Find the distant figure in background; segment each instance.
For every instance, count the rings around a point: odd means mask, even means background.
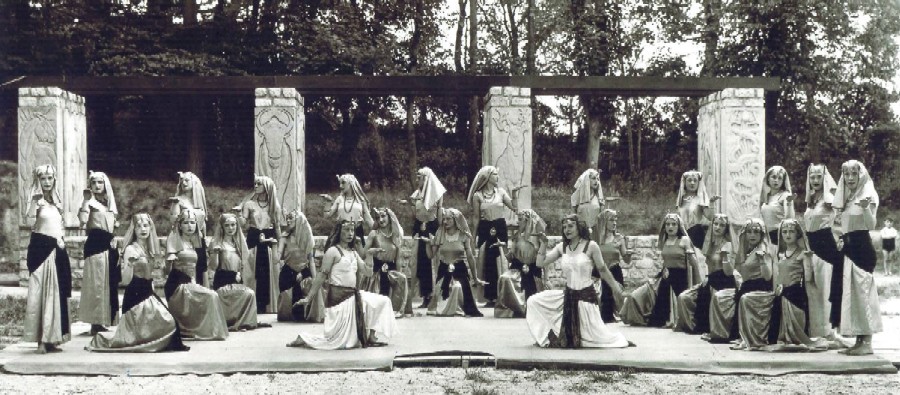
[[[63,240],[64,232],[62,201],[56,187],[56,169],[51,165],[36,166],[33,172],[33,182],[30,195],[32,200],[28,203],[26,225],[31,227],[32,231],[27,249],[26,262],[29,273],[29,282],[22,342],[38,342],[37,352],[41,353],[62,351],[59,346],[71,339],[71,321],[68,309],[68,299],[71,295],[72,280],[70,263]]]
[[[592,235],[598,243],[604,260],[613,278],[620,287],[624,287],[624,274],[622,268],[624,258],[628,253],[625,236],[617,231],[618,216],[616,210],[606,209],[599,214],[598,229],[597,235]],[[605,323],[612,323],[616,321],[615,314],[621,306],[617,306],[612,292],[614,284],[605,284],[601,289],[600,301],[601,305],[601,315]]]
[[[286,215],[286,226],[282,234],[282,240],[279,244],[281,251],[279,255],[283,263],[279,275],[279,282],[278,321],[295,321],[322,322],[324,318],[324,299],[321,292],[317,295],[310,297],[307,306],[296,303],[304,298],[310,290],[317,271],[314,258],[314,250],[315,244],[311,227],[305,215],[297,209]]]
[[[679,294],[677,300],[677,312],[676,329],[691,333],[707,334],[710,329],[709,319],[711,298],[713,293],[726,289],[736,289],[732,252],[732,233],[729,217],[724,214],[716,214],[713,219],[710,234],[705,239],[701,252],[705,256],[709,272],[708,276],[699,284]]]
[[[197,222],[201,244],[197,251],[199,258],[197,263],[195,276],[197,284],[207,287],[209,287],[209,283],[207,271],[208,267],[206,238],[207,234],[207,221],[209,213],[205,196],[205,190],[199,178],[194,174],[190,172],[178,172],[179,178],[175,196],[169,199],[172,203],[170,217],[172,223],[174,224],[181,213],[186,210],[193,210],[198,219]]]
[[[795,217],[793,202],[794,198],[789,177],[785,168],[778,166],[772,166],[766,172],[764,177],[760,200],[760,211],[766,227],[771,245],[775,245],[778,241],[778,227],[783,219]]]
[[[591,231],[591,239],[599,244],[600,240],[598,238],[602,230],[598,225],[598,219],[605,204],[605,200],[600,180],[600,173],[595,169],[586,169],[579,177],[574,185],[575,190],[570,199],[570,203],[579,220],[585,223]]]
[[[809,246],[815,255],[812,261],[812,268],[815,285],[807,287],[810,305],[810,336],[827,337],[831,340],[837,340],[840,323],[844,257],[842,252],[838,250],[834,225],[835,213],[832,207],[837,184],[824,164],[811,164],[808,168],[806,186],[806,199],[807,208],[804,214],[804,223]],[[830,309],[825,307],[830,301]]]
[[[465,218],[459,210],[452,208],[445,208],[442,213],[443,225],[429,242],[431,246],[429,255],[439,263],[436,272],[435,284],[439,286],[441,299],[447,302],[438,310],[438,297],[432,298],[427,314],[431,315],[452,316],[460,313],[472,317],[483,317],[482,313],[478,310],[472,290],[472,285],[478,286],[482,283],[478,278],[473,266],[474,259],[472,247],[472,236]],[[460,294],[462,298],[462,306],[459,306]]]
[[[705,239],[707,223],[713,218],[714,211],[709,206],[721,198],[718,196],[709,196],[707,192],[705,181],[703,179],[703,175],[700,171],[692,170],[682,174],[676,205],[677,210],[683,221],[689,237],[694,246],[703,246]]]
[[[884,221],[884,225],[880,232],[880,236],[882,240],[882,246],[884,262],[884,267],[885,275],[889,276],[892,275],[892,270],[895,258],[897,231],[893,226],[893,220],[887,217]]]
[[[230,330],[234,331],[252,329],[259,327],[271,327],[266,323],[259,323],[256,308],[256,295],[254,291],[241,283],[241,275],[244,266],[249,265],[251,256],[244,237],[239,227],[237,215],[226,213],[221,215],[215,228],[214,237],[211,245],[210,268],[215,271],[212,288],[217,292],[224,308],[226,321]]]
[[[372,280],[375,284],[373,288],[380,294],[390,298],[396,318],[402,318],[409,293],[407,279],[398,266],[398,260],[403,238],[403,230],[394,212],[388,208],[375,209],[377,216],[377,226],[370,233],[365,246],[360,250],[363,257],[372,256],[374,275]]]
[[[109,330],[104,326],[117,325],[119,311],[118,286],[121,280],[121,271],[119,267],[119,253],[113,234],[117,225],[116,216],[118,212],[115,199],[109,178],[103,172],[90,172],[88,179],[88,188],[84,192],[84,200],[78,214],[82,226],[86,229],[87,237],[84,247],[84,263],[83,278],[79,308],[79,320],[91,324],[90,336]]]
[[[278,284],[275,265],[276,261],[275,253],[280,235],[282,209],[278,200],[276,187],[271,178],[264,176],[255,176],[253,192],[240,204],[241,218],[247,228],[246,243],[249,248],[255,251],[253,279],[245,279],[245,283],[256,292],[257,313],[275,313],[278,291]]]
[[[140,352],[185,351],[190,349],[183,344],[177,322],[164,303],[153,291],[153,271],[162,255],[160,249],[155,226],[150,216],[145,213],[139,213],[133,216],[129,227],[123,239],[124,247],[121,266],[123,282],[127,284],[123,299],[121,320],[113,336],[108,336],[103,333],[96,334],[86,349],[95,352]]]
[[[415,273],[418,284],[419,293],[423,300],[419,308],[426,308],[430,303],[430,299],[434,289],[432,266],[431,261],[428,257],[428,246],[425,240],[434,236],[440,226],[443,200],[446,189],[431,169],[423,166],[417,173],[418,188],[409,198],[410,203],[414,205],[415,217],[413,224],[413,237],[417,243],[415,259],[416,266]]]
[[[508,243],[508,232],[506,218],[506,208],[517,212],[512,199],[505,189],[498,186],[499,178],[499,170],[492,166],[484,166],[478,172],[470,188],[467,199],[468,203],[473,207],[475,218],[476,240],[476,246],[479,250],[478,258],[479,266],[475,271],[476,274],[483,273],[483,278],[486,283],[484,290],[484,297],[487,301],[484,307],[494,307],[497,297],[497,287],[500,271],[497,263],[500,252],[496,243]]]

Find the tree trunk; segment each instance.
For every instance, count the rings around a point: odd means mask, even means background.
[[[536,48],[535,44],[534,23],[535,0],[528,0],[527,9],[527,36],[526,59],[526,75],[534,75],[536,71],[535,68],[535,54]]]
[[[518,28],[515,17],[515,11],[513,8],[513,3],[509,0],[505,5],[505,10],[507,13],[510,26],[510,72],[511,75],[520,75],[519,37]]]
[[[406,96],[406,106],[407,148],[409,156],[409,168],[412,185],[415,185],[416,176],[418,168],[416,135],[414,117],[415,101],[413,96]],[[418,53],[421,42],[422,34],[422,18],[424,10],[423,0],[415,0],[414,29],[410,42],[410,59],[409,74],[415,74],[418,63]]]
[[[701,75],[710,76],[715,75],[716,66],[715,66],[719,32],[721,31],[720,20],[721,0],[703,0],[704,30],[702,34],[702,38],[704,45],[704,57]]]
[[[204,137],[203,116],[208,110],[204,99],[194,96],[189,96],[187,100],[188,105],[184,107],[183,116],[188,119],[186,125],[189,136],[188,169],[202,179],[204,172]]]
[[[635,147],[633,127],[632,123],[633,111],[632,113],[631,99],[625,99],[626,118],[625,122],[627,141],[628,149],[629,171],[629,175],[635,174]]]
[[[470,41],[469,46],[469,62],[468,73],[472,75],[477,74],[477,4],[476,0],[470,0],[469,19],[469,37]],[[471,96],[469,108],[469,141],[471,153],[479,153],[481,148],[477,141],[479,124],[479,113],[480,109],[479,102],[479,96]],[[473,172],[480,167],[479,155],[470,155],[470,172]]]
[[[197,16],[198,8],[196,0],[183,0],[183,23],[185,27],[191,27],[197,25]]]

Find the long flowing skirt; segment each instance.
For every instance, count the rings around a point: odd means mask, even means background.
[[[626,296],[622,307],[618,313],[623,323],[635,326],[645,326],[656,302],[658,292],[661,279],[657,278],[649,281],[632,291],[630,295]]]
[[[705,285],[699,284],[679,294],[676,300],[676,316],[675,329],[689,333],[707,333],[709,330],[709,315],[712,293],[719,290],[730,288],[735,288],[734,276],[727,276],[721,269],[709,274],[707,283]]]
[[[252,227],[248,229],[246,238],[248,247],[252,250],[253,274],[245,283],[248,287],[256,292],[257,313],[275,313],[278,294],[278,273],[275,269],[276,265],[275,257],[271,246],[259,242],[260,235],[264,235],[267,238],[275,238],[275,229],[270,228],[261,230]]]
[[[826,281],[821,283],[817,282],[817,286],[823,288],[826,293],[829,307],[826,311],[829,312],[828,319],[832,327],[839,327],[841,319],[841,301],[843,293],[843,274],[844,256],[842,252],[838,250],[831,228],[827,228],[811,232],[807,232],[807,236],[811,249],[817,257],[830,265],[828,272],[830,275]],[[811,317],[812,322],[819,322],[816,318]]]
[[[182,336],[200,340],[224,340],[228,335],[228,328],[223,305],[217,292],[194,283],[189,282],[178,285],[168,299],[169,309],[179,324]],[[170,273],[170,278],[174,275],[187,276],[174,268]]]
[[[829,319],[829,314],[831,307],[831,303],[829,300],[829,295],[831,291],[832,265],[815,255],[812,259],[812,275],[813,281],[805,284],[807,295],[809,302],[809,336],[817,338],[827,336],[831,331],[831,325]]]
[[[396,312],[403,313],[407,305],[407,300],[410,296],[407,279],[406,275],[397,270],[397,262],[385,262],[375,258],[373,267],[376,271],[373,277],[373,283],[376,287],[379,294],[390,297],[393,309]],[[387,265],[387,271],[384,270],[384,265]]]
[[[547,290],[532,296],[527,302],[526,322],[537,345],[541,347],[549,347],[551,334],[558,336],[561,332],[562,326],[565,294],[564,290]],[[577,305],[581,343],[581,347],[588,348],[615,348],[628,347],[629,343],[621,333],[609,327],[604,323],[600,314],[600,310],[596,304],[578,300]]]
[[[603,284],[601,291],[600,299],[601,307],[601,312],[604,322],[609,323],[615,322],[615,312],[618,310],[616,304],[612,291],[612,287],[608,284]],[[609,268],[614,280],[624,287],[624,274],[621,266],[617,264]]]
[[[323,350],[349,349],[362,346],[357,331],[357,306],[355,297],[350,297],[336,305],[325,309],[324,335],[300,334],[299,336],[308,347]],[[359,291],[363,307],[364,327],[367,333],[374,330],[376,341],[387,343],[397,332],[396,323],[392,310],[390,299],[385,296],[364,291]]]
[[[731,330],[736,312],[735,295],[737,289],[729,288],[714,292],[710,301],[709,317],[710,329],[709,331],[710,339],[716,341],[728,341],[731,337]]]
[[[428,246],[424,240],[417,240],[414,254],[416,261],[415,277],[418,283],[419,295],[424,298],[431,297],[434,289],[431,259],[427,255],[427,250]],[[413,237],[427,237],[435,234],[439,226],[437,219],[425,223],[425,231],[422,231],[422,222],[415,218],[413,226]]]
[[[499,277],[500,272],[497,264],[497,260],[500,255],[499,247],[491,246],[497,242],[507,243],[508,239],[508,228],[505,218],[499,218],[491,221],[483,220],[479,221],[478,227],[476,231],[477,246],[480,254],[483,254],[482,265],[479,271],[483,274],[480,278],[487,282],[483,288],[484,298],[490,300],[495,300],[497,297]],[[492,229],[496,232],[491,236]]]
[[[776,296],[774,292],[762,291],[749,292],[740,299],[739,333],[742,340],[746,346],[752,349],[758,349],[770,344],[815,346],[815,342],[807,335],[808,319],[808,305],[804,288],[798,285],[784,288],[781,296]]]
[[[494,311],[494,318],[525,318],[525,305],[517,290],[517,284],[520,282],[521,274],[518,270],[509,270],[499,277],[498,297]]]
[[[481,317],[484,315],[478,310],[470,283],[467,266],[464,262],[460,261],[453,264],[454,269],[451,273],[449,264],[441,262],[437,270],[437,280],[440,284],[441,297],[442,301],[446,302],[443,307],[438,309],[438,315],[445,316],[450,316],[457,315],[457,311],[458,295],[462,294],[462,306],[460,306],[464,314],[468,316]],[[433,311],[433,307],[439,303],[437,298],[432,298],[432,306],[428,308]]]
[[[156,352],[168,350],[186,350],[182,343],[175,319],[162,302],[152,291],[151,281],[135,277],[130,284],[126,287],[123,306],[123,314],[114,334],[110,335],[101,332],[95,335],[87,349],[96,352]]]
[[[291,268],[289,265],[283,265],[279,275],[279,291],[277,317],[277,321],[290,321],[299,322],[303,321],[320,323],[324,321],[325,311],[323,292],[321,289],[315,296],[310,298],[310,303],[303,305],[295,305],[296,302],[304,298],[310,290],[312,285],[313,280],[311,272],[309,268],[302,269],[303,277],[301,281],[297,282],[296,278],[299,273]]]
[[[883,331],[883,327],[876,285],[874,279],[874,273],[877,257],[868,231],[858,231],[845,234],[844,250],[846,257],[843,269],[843,290],[840,331],[842,336],[857,336],[870,335]]]
[[[50,344],[60,344],[68,341],[71,337],[70,329],[71,325],[67,302],[66,287],[59,279],[66,275],[58,273],[63,260],[65,265],[70,264],[64,249],[55,248],[55,241],[51,241],[54,246],[40,265],[30,272],[24,328],[23,342],[34,342]],[[29,259],[33,254],[32,252],[36,234],[32,234],[32,245],[29,245]]]
[[[79,307],[79,319],[84,322],[99,325],[115,325],[118,320],[119,307],[117,290],[121,277],[120,270],[118,264],[119,255],[117,250],[109,247],[114,235],[98,229],[90,229],[84,248],[84,262],[83,277]]]

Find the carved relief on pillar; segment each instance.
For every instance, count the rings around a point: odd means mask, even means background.
[[[724,138],[724,157],[729,158],[725,168],[729,182],[727,188],[726,205],[729,215],[736,221],[745,221],[751,217],[758,216],[761,181],[765,170],[764,133],[760,112],[749,109],[731,109],[727,116],[727,128],[723,130]]]
[[[302,207],[302,199],[305,192],[304,121],[302,101],[294,89],[279,89],[257,89],[257,95],[255,115],[255,173],[272,178],[276,185],[282,207],[287,211]]]
[[[62,184],[58,184],[64,204],[66,227],[79,227],[80,223],[77,217],[77,211],[80,206],[87,175],[86,120],[84,98],[65,91],[61,96],[64,100],[63,124],[62,165],[60,170]]]
[[[532,146],[532,116],[530,90],[511,87],[494,87],[486,101],[483,149],[482,156],[484,165],[493,165],[499,169],[499,185],[511,193],[515,190],[516,205],[520,208],[531,208]],[[517,224],[516,214],[510,211],[507,215],[507,223]]]
[[[18,178],[19,200],[19,224],[24,226],[25,213],[30,192],[33,181],[32,172],[35,167],[46,164],[58,165],[57,156],[57,113],[56,108],[49,106],[20,106],[18,112]]]

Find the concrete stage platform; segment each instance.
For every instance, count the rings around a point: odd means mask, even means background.
[[[710,345],[696,336],[660,329],[631,327],[615,324],[637,347],[622,349],[590,349],[574,350],[542,349],[535,346],[523,319],[492,319],[492,309],[482,309],[487,318],[440,317],[419,317],[398,319],[399,334],[385,347],[336,351],[322,351],[285,347],[300,331],[321,332],[322,324],[276,323],[273,315],[261,315],[263,321],[273,323],[274,327],[230,334],[226,341],[186,341],[192,349],[188,352],[145,354],[111,353],[91,353],[84,350],[91,337],[80,334],[90,329],[86,324],[76,323],[73,327],[74,339],[62,346],[64,352],[42,355],[35,354],[35,343],[14,344],[0,351],[0,365],[4,372],[16,374],[79,375],[122,375],[145,376],[176,374],[226,374],[233,373],[389,370],[398,367],[437,365],[475,366],[482,365],[516,369],[596,369],[613,370],[630,368],[636,371],[729,374],[779,375],[793,373],[897,373],[895,366],[882,356],[900,356],[899,345],[876,342],[877,355],[865,357],[848,357],[833,351],[813,353],[779,353],[732,351],[725,345]]]

